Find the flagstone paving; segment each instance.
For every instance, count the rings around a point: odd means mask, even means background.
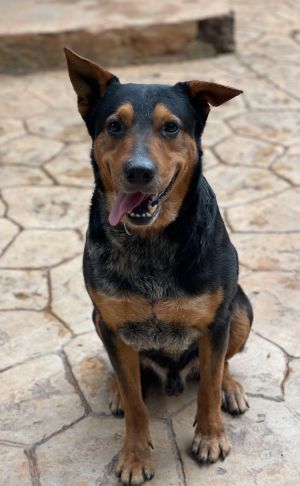
[[[254,326],[244,352],[232,360],[232,370],[248,391],[250,410],[241,418],[223,417],[233,450],[225,462],[206,467],[195,464],[190,455],[197,385],[190,384],[180,398],[169,398],[158,391],[147,398],[151,419],[156,475],[151,484],[162,486],[228,485],[249,486],[297,486],[300,475],[300,329],[299,325],[300,295],[300,96],[299,88],[300,58],[299,10],[294,2],[231,0],[236,13],[237,53],[206,60],[111,69],[124,81],[165,82],[199,78],[220,82],[245,90],[242,96],[211,112],[203,139],[205,175],[215,190],[231,237],[239,252],[242,284],[251,297],[255,314]],[[108,360],[91,322],[91,306],[84,287],[81,271],[82,254],[92,185],[92,173],[89,163],[89,140],[75,107],[75,98],[65,70],[17,77],[2,75],[0,79],[1,118],[0,125],[0,424],[1,477],[6,485],[61,486],[110,486],[118,484],[112,470],[124,435],[124,420],[111,417],[106,398],[106,387],[111,375]]]

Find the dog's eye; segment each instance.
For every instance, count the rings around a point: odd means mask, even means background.
[[[175,134],[179,131],[179,127],[177,123],[174,121],[170,121],[166,123],[163,128],[163,131],[168,134]]]
[[[122,125],[119,121],[115,120],[108,123],[107,128],[108,132],[114,134],[121,133],[123,128]]]

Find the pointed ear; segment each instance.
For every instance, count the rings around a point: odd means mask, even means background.
[[[200,81],[188,81],[189,93],[192,98],[198,98],[199,100],[203,100],[213,106],[218,106],[241,94],[243,91],[233,88],[210,82]]]
[[[74,89],[77,94],[78,100],[78,110],[84,119],[86,115],[91,107],[98,101],[99,101],[104,94],[107,87],[112,80],[119,82],[118,78],[111,73],[105,70],[96,64],[76,54],[72,51],[66,48],[64,48],[66,58],[69,72],[69,76]]]
[[[190,98],[192,103],[196,105],[196,107],[202,111],[205,117],[207,117],[210,110],[210,105],[214,106],[218,106],[241,94],[243,91],[233,88],[210,82],[200,81],[193,80],[193,81],[188,82],[188,89]]]

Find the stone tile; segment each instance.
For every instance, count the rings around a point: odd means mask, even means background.
[[[68,324],[75,333],[90,331],[94,329],[91,316],[93,307],[84,285],[82,270],[82,256],[61,265],[51,271],[52,293],[52,308],[55,313]]]
[[[257,110],[236,116],[228,121],[237,134],[250,137],[254,137],[263,140],[286,145],[292,145],[298,143],[300,136],[300,115],[299,111],[289,111],[285,110],[277,111],[259,111]]]
[[[290,148],[284,156],[278,160],[273,164],[272,168],[275,172],[283,177],[288,180],[292,184],[296,185],[300,185],[300,173],[299,168],[300,150],[300,146]]]
[[[300,251],[300,235],[291,233],[287,236],[285,233],[279,234],[269,234],[249,233],[231,233],[231,239],[238,251],[240,262],[249,268],[260,271],[279,270],[300,271],[300,261],[299,257]]]
[[[282,65],[278,64],[278,65],[273,66],[273,70],[269,74],[272,79],[284,90],[285,90],[290,94],[298,98],[299,98],[299,91],[297,81],[299,80],[300,72],[300,66],[296,64],[286,64]]]
[[[0,198],[0,216],[4,216],[6,209],[6,208],[2,200]]]
[[[45,272],[30,270],[0,270],[0,309],[6,309],[10,310],[19,309],[28,309],[41,310],[47,305],[48,297],[47,276]]]
[[[24,118],[30,115],[34,115],[40,113],[46,113],[47,105],[33,94],[29,95],[27,91],[26,80],[23,78],[16,79],[16,77],[9,77],[7,89],[1,89],[0,95],[1,117],[7,119],[15,118],[16,114],[19,118]]]
[[[79,163],[83,161],[90,161],[91,142],[89,139],[87,142],[79,143],[68,144],[62,153],[62,156],[64,156],[68,158],[77,163]]]
[[[18,233],[19,229],[17,226],[10,221],[4,218],[0,218],[0,254],[4,249],[16,235]]]
[[[300,357],[300,329],[298,325],[300,277],[300,273],[266,272],[256,272],[244,276],[241,280],[242,286],[250,297],[254,308],[254,321],[253,328],[264,337],[279,345],[288,353],[295,356]]]
[[[218,159],[216,157],[212,151],[210,149],[206,148],[203,153],[203,160],[202,158],[203,168],[204,172],[205,172],[218,165],[219,163]]]
[[[300,467],[298,457],[298,450],[300,445],[299,422],[295,416],[288,410],[284,403],[278,403],[252,397],[250,409],[244,416],[237,418],[232,417],[227,414],[223,414],[226,430],[232,447],[230,455],[222,462],[207,466],[200,466],[191,458],[190,453],[193,431],[192,424],[195,412],[195,406],[188,407],[173,419],[176,438],[181,454],[188,486],[192,486],[200,483],[221,486],[231,486],[235,484],[242,486],[253,486],[257,485],[268,486],[284,486],[297,484],[300,472]]]
[[[5,119],[1,117],[0,124],[0,141],[1,145],[10,140],[16,138],[25,134],[25,129],[22,120],[16,119],[15,118]]]
[[[53,185],[52,181],[43,171],[38,168],[18,165],[19,166],[11,165],[2,165],[0,168],[0,188],[5,188],[21,186],[36,185],[34,186],[43,185]]]
[[[76,108],[77,104],[76,94],[70,88],[70,82],[65,70],[63,71],[57,71],[41,72],[37,75],[33,74],[27,76],[29,83],[28,92],[42,100],[49,106],[53,108],[69,108],[74,106],[74,115],[78,113]]]
[[[79,336],[74,339],[64,348],[72,369],[72,371],[78,383],[80,388],[89,404],[94,412],[110,414],[108,403],[107,390],[108,380],[112,371],[108,356],[99,337],[95,331]]]
[[[299,91],[297,82],[299,78],[300,72],[300,66],[296,64],[286,63],[287,62],[279,63],[275,63],[271,60],[264,57],[261,59],[256,56],[252,56],[250,61],[254,68],[264,74],[267,78],[276,83],[283,91],[287,92],[294,101],[294,105],[298,107],[299,101],[296,99],[299,98]]]
[[[83,242],[78,232],[71,230],[27,230],[20,233],[13,243],[4,254],[0,262],[0,267],[13,268],[33,268],[50,267],[58,264],[65,260],[73,257],[83,252]]]
[[[116,418],[104,417],[98,418],[89,416],[63,433],[54,437],[37,449],[37,460],[40,473],[40,482],[42,486],[51,486],[55,484],[94,485],[116,486],[120,484],[112,470],[111,461],[119,451],[122,445],[124,422]],[[150,426],[152,438],[155,448],[151,453],[156,467],[156,474],[150,485],[182,486],[178,475],[173,449],[170,443],[169,432],[165,423],[152,421]]]
[[[293,108],[296,106],[300,107],[300,101],[295,100],[294,97],[290,96],[283,90],[276,88],[272,85],[266,80],[259,79],[251,80],[247,80],[247,77],[243,82],[244,95],[251,109],[258,110],[264,109]],[[272,77],[270,76],[271,81],[274,81]]]
[[[299,61],[300,47],[288,36],[284,35],[280,35],[276,32],[271,33],[267,33],[259,39],[254,47],[255,51],[261,52],[267,57],[271,59],[274,63],[281,62],[287,62],[296,64],[300,62]],[[270,16],[269,19],[274,18],[274,16]]]
[[[300,360],[293,360],[290,364],[289,369],[290,369],[288,378],[285,384],[285,399],[287,407],[294,412],[296,416],[300,418],[300,396],[299,392],[300,386]]]
[[[215,4],[205,4],[200,6],[192,1],[188,0],[184,6],[177,1],[166,0],[165,4],[155,1],[148,7],[134,0],[129,0],[124,4],[114,0],[110,5],[100,3],[95,5],[92,10],[85,2],[79,2],[77,9],[73,10],[68,2],[59,4],[53,12],[51,1],[44,1],[45,9],[40,4],[25,0],[19,5],[19,9],[16,13],[11,5],[7,5],[3,11],[8,18],[12,17],[12,22],[8,25],[4,17],[0,24],[2,34],[21,34],[25,32],[33,34],[48,33],[52,36],[65,32],[67,18],[69,30],[90,30],[91,35],[99,34],[100,30],[128,28],[136,26],[144,27],[148,25],[150,18],[154,24],[167,22],[178,23],[195,18],[201,19],[224,16],[228,13],[229,5],[227,1]],[[45,23],[38,25],[42,14]],[[127,31],[120,30],[122,34]],[[157,37],[161,42],[161,36]],[[108,55],[112,55],[111,50]],[[102,22],[98,23],[100,18]]]
[[[89,158],[88,152],[86,152],[85,156],[79,160],[75,160],[65,156],[66,155],[61,155],[56,158],[50,162],[45,166],[46,168],[59,184],[66,185],[74,185],[82,187],[93,187],[93,176],[91,164]]]
[[[30,444],[40,440],[68,425],[82,416],[84,412],[79,397],[66,379],[63,364],[55,354],[35,359],[1,373],[1,386],[0,407],[2,419],[0,426],[0,440],[11,440]]]
[[[257,335],[251,333],[243,352],[236,355],[230,360],[230,368],[233,375],[244,387],[247,393],[268,397],[278,400],[282,400],[282,394],[280,386],[285,374],[286,366],[286,361],[284,353],[275,346]],[[249,401],[251,406],[252,399],[250,396]]]
[[[202,142],[204,147],[211,147],[215,144],[220,141],[224,138],[231,134],[230,130],[227,126],[222,120],[218,119],[211,114],[211,115],[208,119],[202,138]]]
[[[3,197],[9,206],[8,214],[15,220],[27,228],[41,228],[50,229],[79,228],[88,222],[88,212],[91,195],[91,190],[76,188],[50,187],[23,187],[25,188],[9,189],[3,190]]]
[[[216,153],[225,164],[234,166],[238,165],[243,166],[247,165],[255,167],[256,166],[265,168],[269,167],[276,158],[283,154],[284,149],[280,146],[259,140],[250,139],[236,135],[232,135],[213,148]]]
[[[1,313],[0,334],[1,351],[0,360],[0,369],[4,369],[15,364],[30,358],[34,358],[40,355],[45,354],[58,349],[70,338],[70,334],[63,326],[63,325],[52,316],[46,312],[22,311],[9,311]]]
[[[216,82],[218,82],[224,85],[230,85],[236,88],[243,89],[243,86],[238,84],[238,82],[242,82],[245,78],[246,74],[249,78],[249,71],[237,57],[235,54],[230,54],[225,56],[217,56],[211,60],[207,60],[207,75],[210,76],[209,63],[212,62],[215,67],[219,69],[222,74],[222,78],[220,78],[220,75],[213,80]],[[232,106],[237,103],[243,98],[240,96],[236,98],[235,97],[233,102],[227,103],[225,105],[221,105],[221,108],[226,107]],[[219,106],[218,109],[219,112]]]
[[[47,170],[55,177],[59,184],[79,185],[83,187],[89,187],[93,186],[94,179],[91,166],[90,158],[91,142],[85,143],[76,143],[68,145],[60,155],[46,165]]]
[[[267,57],[261,52],[252,53],[254,52],[243,52],[242,62],[250,69],[251,67],[251,72],[254,72],[260,76],[258,77],[269,79],[268,74],[270,74],[276,65],[275,65],[274,61]],[[261,35],[256,33],[252,33],[253,35],[253,39],[257,40]]]
[[[279,194],[275,195],[262,201],[256,202],[241,208],[230,208],[228,211],[228,217],[231,227],[236,231],[272,232],[300,231],[300,227],[299,223],[300,219],[300,189],[292,189]]]
[[[0,149],[0,153],[3,163],[10,164],[25,164],[35,166],[39,166],[59,153],[63,146],[61,142],[52,140],[47,140],[44,138],[31,135],[25,135],[25,136],[9,141],[2,145]],[[45,115],[42,116],[47,119]]]
[[[288,184],[280,180],[269,171],[265,169],[235,166],[224,166],[219,165],[208,172],[207,177],[209,183],[213,189],[221,206],[228,207],[244,204],[256,200],[261,199],[288,187]]]
[[[30,486],[32,485],[29,468],[28,461],[22,449],[13,447],[6,447],[0,444],[1,466],[1,472],[2,478],[5,478],[5,483],[12,486],[22,484],[22,486]]]
[[[59,140],[65,142],[82,142],[88,140],[88,136],[86,128],[79,114],[66,109],[53,109],[48,111],[47,116],[43,115],[37,115],[28,119],[27,122],[28,127],[31,133],[47,138]],[[69,89],[72,89],[71,85]]]

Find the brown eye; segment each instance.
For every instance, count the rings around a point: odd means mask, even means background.
[[[115,120],[108,123],[107,128],[108,132],[112,134],[119,134],[123,129],[122,125],[119,121]]]
[[[180,129],[178,125],[175,121],[169,121],[164,125],[163,130],[166,134],[176,134],[179,130]]]

